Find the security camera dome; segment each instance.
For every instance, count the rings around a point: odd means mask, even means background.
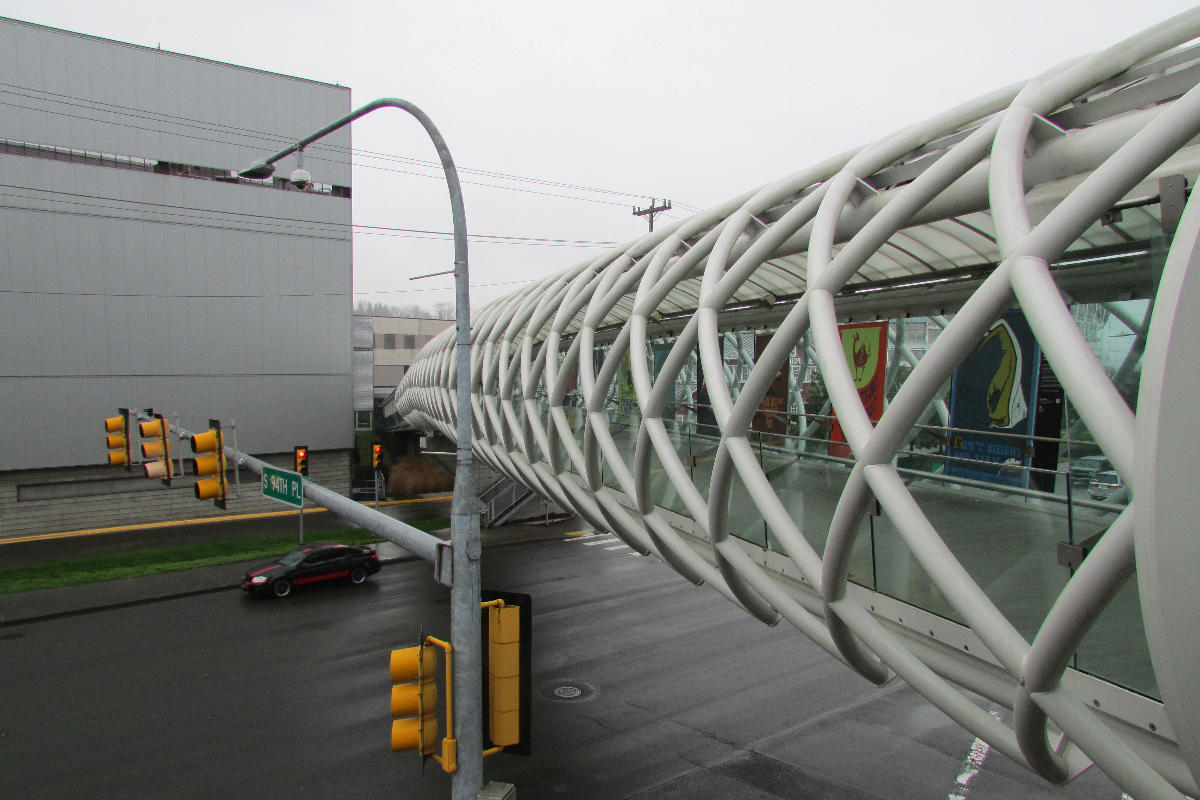
[[[312,183],[312,175],[306,170],[297,168],[291,173],[290,182],[299,189],[305,189]]]

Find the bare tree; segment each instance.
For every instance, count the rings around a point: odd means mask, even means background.
[[[360,300],[355,304],[353,313],[358,315],[381,316],[399,316],[399,310],[394,306],[379,302],[368,301]]]
[[[432,313],[424,306],[413,304],[392,305],[379,302],[365,301],[359,300],[354,307],[354,313],[363,315],[413,318],[421,318],[454,319],[454,308],[452,303],[442,303],[436,304]]]

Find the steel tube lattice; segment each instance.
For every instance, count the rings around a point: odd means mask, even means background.
[[[1067,267],[1090,263],[1087,285],[1139,280],[1126,253],[1184,252],[1166,265],[1190,263],[1196,225],[1168,226],[1159,180],[1182,174],[1191,184],[1200,170],[1200,12],[1192,11],[1016,86],[996,92],[648,234],[492,303],[476,314],[471,376],[456,371],[451,330],[427,345],[390,400],[390,411],[418,428],[455,436],[457,384],[469,379],[476,452],[482,461],[667,564],[695,584],[706,584],[768,625],[782,619],[876,684],[899,675],[958,723],[1049,781],[1063,783],[1094,762],[1138,800],[1197,795],[1196,707],[1189,702],[1132,697],[1124,707],[1083,696],[1072,654],[1135,571],[1135,543],[1140,538],[1134,427],[1143,424],[1121,391],[1144,347],[1155,353],[1156,328],[1118,312],[1137,338],[1135,354],[1110,378],[1081,333],[1059,282]],[[1134,497],[1107,528],[1032,631],[1016,624],[962,559],[896,459],[925,419],[947,425],[946,383],[989,330],[1014,306],[1021,309],[1075,413]],[[775,380],[799,348],[801,363],[814,360],[852,456],[834,502],[816,529],[797,491],[781,489],[755,422]],[[860,397],[838,327],[848,321],[906,316],[905,308],[926,314],[941,332],[919,359],[905,347],[899,327],[891,333],[896,357],[911,369],[878,419],[872,419]],[[880,509],[961,635],[961,645],[948,645],[931,630],[881,610],[902,606],[851,575],[871,522]],[[767,333],[745,378],[732,381],[723,338],[738,327]],[[760,514],[767,545],[732,535],[734,505]],[[680,402],[678,387],[695,352],[708,402]],[[1157,635],[1150,636],[1151,656],[1166,688],[1179,685]],[[965,688],[1012,709],[1011,724],[1003,723],[964,692]],[[1146,618],[1157,621],[1173,611],[1143,596]],[[676,406],[689,408],[689,431],[683,434]],[[1144,238],[1128,232],[1137,223],[1151,230]],[[1158,714],[1147,728],[1141,709]],[[1174,613],[1195,613],[1185,601]]]

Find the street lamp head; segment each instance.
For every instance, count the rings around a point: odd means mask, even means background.
[[[259,180],[268,178],[272,176],[275,170],[275,165],[266,163],[263,159],[255,162],[245,169],[238,172],[241,177]]]

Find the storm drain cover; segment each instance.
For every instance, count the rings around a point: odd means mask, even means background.
[[[564,701],[577,701],[589,699],[596,694],[596,688],[584,681],[565,679],[560,679],[545,683],[542,688],[542,694],[552,699]]]

